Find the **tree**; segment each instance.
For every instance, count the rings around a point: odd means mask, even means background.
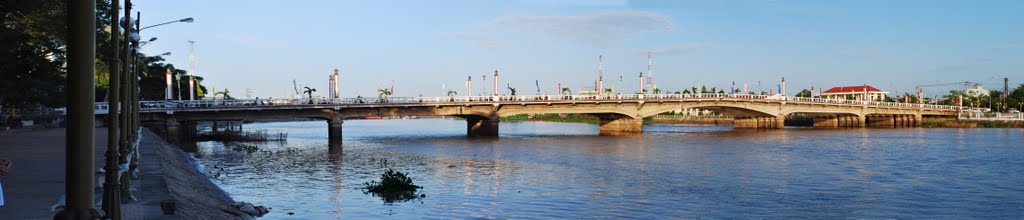
[[[1024,108],[1024,84],[1021,84],[1015,89],[1010,92],[1007,99],[1008,101],[1008,105],[1021,111],[1023,106]]]
[[[234,98],[229,95],[229,90],[225,88],[223,92],[215,92],[214,94],[214,98],[219,95],[221,96],[223,100],[233,100]]]
[[[564,95],[572,95],[571,89],[567,87],[563,88],[562,87],[561,93]]]
[[[701,86],[701,93],[707,93],[708,91],[706,87],[707,86]]]
[[[378,92],[378,97],[382,99],[384,99],[391,95],[392,94],[390,90],[388,89],[379,89]]]
[[[516,94],[516,89],[514,88],[509,87],[510,93],[511,96],[515,96]]]
[[[683,89],[682,94],[690,94],[692,93],[688,90],[684,90]]]
[[[796,94],[796,97],[812,97],[812,93],[811,91],[807,89],[803,89],[803,90]]]
[[[165,73],[170,69],[173,81],[171,87],[172,97],[181,94],[187,97],[188,93],[187,88],[189,77],[181,77],[179,80],[174,78],[175,75],[185,75],[186,71],[181,69],[177,69],[174,65],[170,64],[162,63],[164,60],[162,56],[147,56],[144,54],[139,54],[139,59],[140,65],[145,67],[140,69],[140,80],[139,84],[141,92],[140,99],[147,100],[163,100],[165,97],[166,82]],[[197,99],[203,99],[209,91],[202,83],[204,78],[200,76],[191,76],[195,81],[195,86]],[[180,88],[186,91],[178,91],[178,85],[184,85]]]
[[[316,90],[315,88],[305,87],[303,88],[305,89],[303,93],[306,94],[308,94],[308,98],[311,100],[313,99],[312,97],[312,93],[316,92]]]
[[[451,97],[452,96],[457,95],[457,92],[453,90],[448,90],[447,92],[447,96]]]
[[[655,94],[660,94],[661,92],[662,91],[658,88],[653,88],[652,92]]]
[[[606,93],[613,93],[613,90],[610,88],[605,88],[604,91]]]
[[[938,104],[943,105],[957,105],[957,101],[963,93],[959,90],[950,90],[948,94],[941,96],[943,97],[939,100]]]

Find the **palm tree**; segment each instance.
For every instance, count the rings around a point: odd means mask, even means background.
[[[653,88],[653,93],[656,94],[660,94],[661,90],[658,88]]]
[[[564,95],[571,95],[572,93],[571,94],[571,89],[567,87],[566,88],[562,88],[561,93]]]
[[[682,94],[691,94],[690,90],[684,90],[683,89]]]
[[[392,94],[390,90],[388,89],[380,89],[379,91],[378,89],[378,94],[379,98],[384,99],[391,95]]]
[[[613,90],[610,88],[606,88],[605,87],[604,92],[609,93],[613,93]]]
[[[514,88],[509,87],[509,88],[511,95],[511,96],[515,96],[516,94],[516,89]]]
[[[231,100],[234,98],[229,95],[229,90],[225,88],[223,92],[216,92],[214,93],[214,97],[218,96],[219,95],[225,100]]]
[[[304,87],[305,89],[306,90],[302,93],[308,94],[309,99],[312,100],[312,93],[317,91],[316,90],[316,89],[308,87]]]
[[[447,96],[451,97],[452,96],[457,95],[457,92],[453,90],[449,90],[448,92],[447,90]]]

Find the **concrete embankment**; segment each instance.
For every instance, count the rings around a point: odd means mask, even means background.
[[[214,184],[197,166],[198,162],[186,152],[166,142],[147,130],[147,134],[160,141],[153,146],[163,167],[164,179],[171,196],[177,205],[177,213],[185,219],[253,219],[253,216],[236,207],[236,203],[229,195]]]

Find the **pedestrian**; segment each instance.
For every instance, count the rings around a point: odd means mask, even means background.
[[[0,180],[5,179],[7,175],[11,165],[11,161],[5,158],[0,158]],[[1,184],[0,185],[0,207],[2,207],[5,205],[3,193],[2,184]]]

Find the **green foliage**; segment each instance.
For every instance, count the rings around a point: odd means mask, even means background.
[[[382,198],[387,203],[392,203],[396,201],[406,201],[418,198],[425,197],[425,195],[416,195],[416,191],[423,187],[414,184],[411,178],[401,172],[388,169],[385,173],[381,175],[381,182],[373,181],[364,184],[364,193],[371,193]]]
[[[1015,126],[1016,125],[1008,123],[1000,122],[982,121],[975,123],[977,124],[977,128],[1014,128]]]
[[[601,121],[597,118],[592,116],[587,115],[569,114],[539,114],[535,115],[531,118],[529,114],[519,114],[515,115],[502,117],[498,120],[505,122],[528,121],[532,120],[536,121],[557,122],[582,123],[597,124]]]
[[[803,89],[803,90],[796,94],[796,97],[812,97],[812,93],[811,91],[807,89]]]
[[[926,128],[937,127],[944,127],[946,123],[942,122],[931,121],[929,122],[923,122],[921,126],[922,127]]]

